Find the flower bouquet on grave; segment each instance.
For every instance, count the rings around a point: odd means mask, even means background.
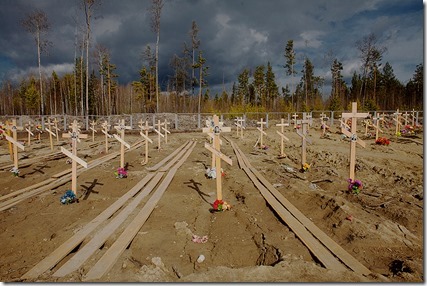
[[[127,170],[126,172],[125,168],[120,168],[122,167],[118,168],[116,172],[114,173],[117,179],[118,178],[127,178]]]
[[[390,140],[384,137],[380,137],[374,142],[379,145],[384,145],[388,146],[390,144]]]
[[[396,136],[399,137],[401,136],[401,132],[399,130],[397,133],[396,131]]]
[[[301,169],[301,172],[305,173],[303,172],[308,172],[310,168],[310,165],[308,163],[304,163]]]
[[[230,205],[226,202],[222,200],[218,200],[218,199],[212,204],[213,208],[213,211],[220,212],[218,211],[223,211],[229,209],[231,209],[231,205]]]
[[[361,181],[359,180],[354,180],[348,179],[348,184],[349,182],[348,189],[348,190],[352,192],[357,195],[358,193],[359,195],[360,191],[363,187],[363,185]]]
[[[9,171],[12,172],[15,177],[19,176],[19,169],[15,167],[14,167]]]
[[[63,204],[70,204],[76,202],[78,202],[78,200],[76,196],[73,191],[69,190],[67,190],[65,194],[62,197],[61,195],[60,202]]]

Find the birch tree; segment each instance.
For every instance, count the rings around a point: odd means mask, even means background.
[[[151,27],[153,31],[156,35],[155,59],[156,77],[156,112],[159,112],[159,105],[158,74],[158,59],[159,49],[160,29],[160,25],[161,11],[164,5],[163,0],[152,0],[152,5],[150,9],[151,13]]]

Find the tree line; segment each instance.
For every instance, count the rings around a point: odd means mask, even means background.
[[[158,67],[159,57],[160,23],[163,0],[153,0],[148,10],[151,15],[151,27],[156,37],[154,50],[149,44],[141,54],[141,66],[138,79],[125,85],[119,85],[115,64],[111,62],[111,54],[107,47],[98,44],[92,47],[91,42],[91,21],[94,11],[101,2],[95,0],[81,0],[81,9],[84,13],[84,25],[79,28],[80,35],[76,32],[73,72],[58,76],[54,70],[50,75],[42,74],[42,55],[52,44],[48,39],[50,24],[46,14],[40,10],[33,11],[21,21],[22,27],[34,37],[36,43],[39,75],[29,74],[16,85],[9,78],[3,81],[0,90],[0,114],[19,115],[55,114],[84,115],[108,115],[128,113],[177,112],[184,113],[217,112],[221,113],[261,111],[284,112],[323,110],[349,110],[350,102],[357,101],[362,110],[423,109],[423,62],[416,66],[412,77],[407,84],[401,83],[394,74],[392,66],[389,62],[382,64],[382,57],[388,48],[381,46],[374,34],[369,34],[356,42],[361,64],[361,73],[354,72],[349,86],[343,79],[343,65],[338,58],[331,53],[325,56],[325,60],[330,66],[331,78],[327,79],[315,74],[315,67],[309,57],[305,55],[297,59],[292,39],[288,40],[283,47],[283,70],[285,75],[291,79],[291,84],[279,88],[270,62],[254,67],[246,67],[237,75],[231,89],[211,94],[208,81],[209,73],[209,61],[204,56],[197,23],[193,20],[189,31],[189,43],[183,42],[182,51],[173,55],[169,62],[172,73],[168,77],[166,86],[161,90]],[[326,79],[331,81],[331,92],[326,96],[323,91]]]

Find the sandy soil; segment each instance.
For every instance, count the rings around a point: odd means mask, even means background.
[[[393,129],[389,129],[384,136],[392,139],[389,146],[376,145],[373,138],[365,138],[366,148],[357,147],[356,178],[363,182],[364,188],[358,196],[348,191],[349,161],[350,144],[333,126],[329,138],[322,138],[319,128],[311,128],[309,132],[312,144],[307,146],[307,161],[311,166],[308,172],[300,173],[301,140],[291,127],[287,127],[285,133],[291,142],[285,142],[286,158],[278,158],[280,151],[280,139],[275,131],[279,129],[272,124],[263,140],[269,149],[264,150],[254,147],[259,133],[256,129],[245,130],[243,139],[237,137],[235,130],[225,136],[237,143],[253,166],[293,204],[345,250],[373,272],[365,277],[350,271],[337,271],[325,268],[266,202],[247,175],[239,167],[231,145],[225,139],[221,151],[233,159],[232,167],[224,163],[223,197],[232,206],[231,210],[213,213],[209,211],[216,198],[216,181],[205,177],[205,169],[211,165],[211,153],[203,147],[207,137],[200,132],[170,134],[168,143],[157,150],[157,137],[150,133],[154,143],[149,145],[149,163],[143,166],[144,148],[140,147],[125,154],[129,178],[116,179],[113,172],[119,167],[120,157],[115,158],[83,173],[78,178],[78,203],[62,205],[59,198],[71,187],[71,182],[23,201],[0,213],[0,281],[21,281],[24,274],[129,190],[149,172],[146,168],[156,164],[188,140],[198,141],[194,150],[178,171],[153,211],[136,236],[108,273],[98,282],[228,282],[424,282],[423,231],[423,134],[418,134],[411,138],[392,138]],[[30,147],[19,153],[21,167],[19,177],[15,177],[7,170],[0,172],[0,196],[5,195],[43,181],[60,172],[70,168],[66,158],[47,159],[43,156],[52,153],[47,137],[42,137],[41,143],[33,141]],[[80,281],[94,263],[114,242],[120,231],[111,236],[87,263],[78,270],[62,278],[51,276],[54,272],[79,250],[77,248],[53,269],[30,281],[61,282]],[[79,144],[78,156],[89,161],[105,156],[104,137],[99,135],[93,143],[90,136]],[[0,167],[11,163],[6,141],[0,140]],[[135,133],[126,135],[126,140],[132,144],[142,139]],[[110,153],[119,151],[119,144],[110,139]],[[208,238],[206,243],[192,242],[192,235]],[[55,153],[62,146],[69,146],[67,141],[55,142]],[[204,262],[197,262],[201,254],[205,257]],[[39,159],[26,166],[34,157]],[[25,140],[23,132],[18,138]]]

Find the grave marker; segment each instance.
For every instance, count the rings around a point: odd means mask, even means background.
[[[51,131],[48,127],[45,127],[45,129],[49,134],[50,144],[52,152],[53,150],[53,141],[52,136],[56,137],[56,134]],[[48,123],[45,125],[49,126],[53,126],[55,124],[50,122],[50,118],[48,118]]]
[[[284,134],[284,128],[285,126],[289,126],[289,123],[284,123],[284,118],[281,118],[281,122],[280,124],[276,124],[276,126],[280,126],[281,128],[281,132],[280,132],[276,130],[277,134],[281,137],[281,152],[279,158],[283,158],[287,156],[284,152],[284,140],[290,141],[289,140]]]
[[[320,115],[320,120],[322,132],[322,136],[325,136],[326,132],[326,130],[330,128],[326,123],[327,122],[325,122],[328,117],[325,116],[327,115],[323,113],[321,114]]]
[[[132,128],[129,126],[125,126],[125,122],[123,118],[118,125],[114,126],[115,129],[120,133],[120,137],[115,134],[113,134],[114,138],[120,142],[121,143],[120,154],[121,154],[120,161],[120,168],[124,168],[124,149],[125,145],[128,149],[130,149],[130,145],[124,140],[125,131],[126,129],[130,130]]]
[[[11,124],[6,123],[6,128],[13,133],[11,138],[8,134],[4,134],[5,137],[8,142],[13,145],[13,147],[12,151],[13,155],[14,168],[17,172],[19,170],[18,165],[18,148],[22,149],[20,150],[25,150],[25,148],[22,144],[17,141],[17,130],[23,130],[23,128],[21,127],[16,126],[16,119],[13,119]]]
[[[170,131],[168,129],[168,125],[171,123],[169,122],[165,119],[165,122],[164,120],[163,125],[166,127],[162,127],[163,131],[165,131],[164,138],[165,138],[165,142],[167,145],[167,134],[170,134]]]
[[[108,138],[112,138],[113,136],[108,133],[108,129],[109,130],[111,126],[107,121],[104,121],[103,125],[102,123],[102,130],[101,130],[105,135],[105,141],[106,153],[108,153]]]
[[[161,123],[159,119],[158,121],[158,125],[157,123],[158,129],[154,128],[153,129],[158,135],[158,151],[160,151],[161,147],[161,137],[165,137],[166,136],[161,133],[161,128],[164,124],[165,123]]]
[[[263,141],[263,135],[267,136],[267,134],[264,130],[263,132],[263,126],[267,124],[267,122],[263,122],[263,118],[260,119],[262,120],[256,123],[261,125],[259,126],[261,127],[257,127],[257,130],[260,131],[260,135],[259,139],[260,143],[260,147],[261,149],[264,148]]]
[[[27,125],[27,128],[24,129],[28,132],[28,146],[30,146],[31,142],[31,136],[35,136],[34,135],[31,130],[32,125],[33,126],[31,122],[30,120]]]
[[[297,127],[297,119],[295,119],[299,116],[295,113],[291,116],[293,117],[292,121],[294,122],[294,129],[298,128]]]
[[[58,132],[60,129],[58,127],[58,121],[56,117],[55,117],[53,121],[54,124],[53,127],[55,130],[57,142],[59,142],[59,136]]]
[[[355,175],[355,171],[356,149],[356,143],[365,148],[365,142],[358,138],[357,133],[357,118],[365,118],[369,116],[369,113],[357,113],[357,102],[352,102],[352,112],[350,113],[343,113],[342,116],[344,118],[351,118],[351,132],[347,131],[347,130],[342,128],[341,132],[351,139],[350,146],[350,174],[349,178],[353,181],[354,181]]]
[[[212,152],[212,156],[215,157],[216,179],[217,196],[217,200],[222,200],[221,166],[221,160],[223,160],[230,165],[232,165],[232,160],[220,151],[220,145],[219,141],[221,132],[230,132],[232,128],[228,127],[220,127],[218,115],[214,115],[213,120],[214,124],[213,131],[214,136],[213,141],[213,146],[205,142],[205,148]],[[206,133],[206,130],[202,131]]]
[[[404,121],[405,123],[403,124],[407,125],[408,121],[408,116],[411,115],[407,113],[407,111],[405,111],[405,113],[403,115]]]
[[[379,134],[378,134],[379,132],[383,133],[383,132],[379,127],[379,123],[381,120],[385,120],[384,119],[380,117],[376,117],[375,120],[376,118],[376,123],[375,125],[371,125],[376,129],[376,135],[375,140],[378,140]]]
[[[85,168],[87,168],[87,163],[83,160],[78,157],[77,156],[77,142],[80,141],[80,138],[87,138],[87,134],[80,134],[77,122],[78,121],[74,120],[71,126],[72,131],[68,133],[64,134],[63,132],[62,137],[65,138],[70,138],[72,141],[72,150],[71,152],[61,146],[61,152],[71,158],[72,162],[72,185],[71,189],[74,194],[77,195],[77,162]]]
[[[148,133],[149,129],[151,129],[154,127],[148,125],[148,121],[145,121],[145,127],[143,124],[142,119],[139,123],[139,127],[141,128],[140,134],[145,140],[145,161],[144,161],[140,164],[144,165],[148,163],[148,143],[153,143],[153,141],[148,137]],[[145,129],[145,135],[143,132]]]
[[[243,127],[243,122],[245,121],[242,117],[238,117],[234,120],[236,121],[235,124],[237,128],[236,129],[236,134],[238,138],[239,136],[239,128],[240,130],[240,135],[242,139],[243,137],[243,129],[245,129],[244,125]]]
[[[206,125],[207,127],[202,129],[202,132],[207,134],[209,137],[211,143],[212,141],[212,145],[215,146],[215,142],[214,141],[215,139],[219,141],[219,145],[222,145],[222,141],[219,137],[215,135],[215,131],[214,128],[215,126],[219,126],[220,131],[225,132],[231,132],[231,128],[229,127],[225,127],[223,126],[224,122],[218,122],[218,125],[215,125],[214,119],[210,118],[206,121]],[[212,159],[211,168],[214,168],[216,165],[216,157],[214,152],[212,155]]]
[[[94,128],[96,124],[95,121],[91,121],[90,125],[91,125],[90,129],[92,130],[92,142],[94,142],[94,133],[97,133],[97,130]]]
[[[302,142],[301,149],[301,166],[303,167],[306,163],[306,147],[307,141],[310,145],[311,143],[311,142],[307,136],[307,125],[308,125],[310,121],[307,119],[306,114],[304,111],[303,115],[303,119],[301,120],[297,120],[297,124],[299,124],[303,127],[301,127],[301,131],[300,133],[299,129],[296,129],[297,134],[301,137]]]

